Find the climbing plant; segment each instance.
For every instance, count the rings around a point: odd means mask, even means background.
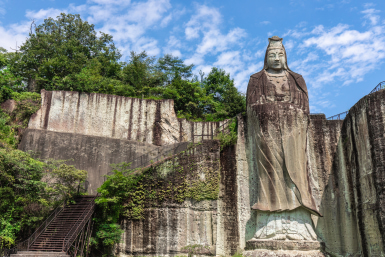
[[[207,200],[214,200],[218,198],[220,177],[219,170],[219,160],[213,160],[202,154],[201,150],[194,151],[190,149],[161,163],[142,170],[134,170],[129,168],[130,164],[124,163],[114,165],[111,175],[106,176],[106,180],[98,190],[100,196],[95,200],[99,207],[96,218],[96,232],[93,239],[95,246],[100,248],[102,247],[110,249],[114,243],[118,243],[121,238],[117,235],[122,232],[119,227],[114,226],[124,219],[138,220],[144,219],[146,209],[153,207],[159,207],[166,203],[181,204],[187,199],[198,201]],[[203,159],[203,162],[198,162],[199,157]]]

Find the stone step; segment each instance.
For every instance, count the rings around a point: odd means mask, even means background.
[[[14,257],[70,257],[70,255],[69,255],[64,252],[54,252],[36,251],[18,251],[17,254],[12,254],[9,256]]]

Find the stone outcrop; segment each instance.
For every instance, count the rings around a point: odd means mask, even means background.
[[[1,104],[1,109],[6,112],[11,113],[15,110],[17,106],[17,102],[15,100],[9,99],[7,100]]]

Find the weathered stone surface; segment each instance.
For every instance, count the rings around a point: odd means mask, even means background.
[[[249,257],[325,257],[330,255],[324,253],[320,251],[295,251],[297,250],[289,251],[283,251],[285,250],[277,251],[273,251],[262,249],[261,250],[257,250],[245,251],[242,255]]]
[[[366,96],[351,108],[343,123],[338,141],[331,171],[325,185],[321,200],[320,209],[324,216],[317,221],[317,232],[326,244],[326,251],[343,256],[348,255],[360,254],[364,256],[384,256],[385,206],[385,129],[385,89]]]
[[[146,208],[144,211],[144,219],[138,220],[124,220],[122,226],[125,231],[121,242],[117,248],[117,254],[121,256],[132,255],[179,255],[187,252],[183,247],[198,244],[204,247],[199,253],[207,255],[215,255],[218,241],[225,231],[220,230],[217,226],[217,222],[221,221],[221,215],[217,212],[219,203],[223,199],[197,201],[188,199],[181,203],[176,202],[171,197],[167,197],[160,202],[156,200],[146,203]],[[216,141],[203,141],[203,144],[178,155],[152,167],[165,181],[167,186],[170,181],[173,187],[178,187],[178,183],[175,179],[179,173],[188,179],[188,184],[192,185],[196,182],[204,182],[209,178],[209,174],[204,175],[208,170],[218,177],[220,172],[219,163],[219,143]],[[236,224],[225,223],[232,226],[236,230],[237,228]],[[235,213],[230,213],[234,219],[237,219]],[[204,192],[197,192],[198,195]],[[155,188],[161,190],[164,188]],[[175,165],[171,164],[173,161]]]
[[[276,251],[274,250],[285,250],[306,251],[323,250],[323,243],[316,241],[305,241],[283,240],[270,240],[256,239],[252,239],[246,242],[246,250],[263,249]]]
[[[34,155],[42,159],[47,159],[52,158],[58,160],[69,160],[68,163],[73,165],[79,169],[83,169],[88,171],[88,176],[86,186],[89,194],[96,194],[97,188],[101,186],[104,181],[104,177],[111,169],[110,164],[115,163],[127,162],[132,159],[148,152],[158,152],[159,147],[146,143],[129,140],[125,140],[94,136],[89,136],[71,133],[56,132],[34,129],[27,129],[18,148],[21,150],[34,152]]]
[[[152,208],[145,211],[145,216],[144,220],[125,220],[121,226],[125,231],[123,235],[122,240],[117,249],[118,256],[133,255],[163,255],[180,254],[185,252],[182,248],[188,245],[199,244],[205,246],[212,250],[215,249],[216,238],[215,237],[216,201],[206,201],[199,203],[187,201],[183,206],[177,207]]]
[[[1,109],[9,113],[12,113],[16,107],[17,105],[16,101],[12,99],[9,99],[7,100],[1,104]]]
[[[199,142],[204,139],[211,139],[216,129],[225,122],[191,122],[184,119],[178,119],[175,113],[173,100],[150,100],[110,95],[91,93],[85,93],[62,91],[48,91],[42,90],[41,94],[42,98],[42,106],[40,110],[31,117],[28,128],[35,129],[43,129],[51,131],[81,134],[131,140],[149,143],[149,144],[162,145],[172,144],[180,142]]]
[[[309,190],[322,217],[312,216],[318,237],[325,243],[325,251],[336,256],[384,256],[385,245],[385,90],[381,90],[362,99],[352,108],[344,121],[327,121],[323,115],[310,115],[306,138]],[[40,158],[73,159],[73,163],[77,168],[89,170],[89,192],[94,193],[97,187],[104,181],[103,177],[109,170],[109,164],[122,162],[141,155],[172,148],[173,134],[180,142],[192,140],[192,134],[208,133],[219,124],[193,123],[161,115],[172,110],[163,101],[137,100],[116,97],[112,100],[107,96],[95,94],[83,94],[68,92],[43,92],[44,105],[30,122],[30,126],[40,128],[27,130],[19,147],[23,150],[33,150]],[[181,255],[186,254],[182,248],[187,245],[200,244],[209,248],[200,254],[209,255],[231,255],[246,248],[246,242],[252,238],[256,231],[256,211],[251,209],[253,192],[252,188],[255,178],[249,174],[246,117],[238,116],[238,140],[236,146],[228,147],[219,156],[219,149],[215,150],[220,161],[220,194],[218,200],[208,200],[200,202],[188,200],[181,204],[170,203],[145,209],[144,220],[124,220],[122,226],[125,231],[122,242],[117,248],[119,255]],[[264,249],[246,250],[244,256],[327,256],[321,251],[303,251],[293,246],[278,249],[293,249],[291,250],[270,250],[279,248],[269,243],[263,244]],[[134,113],[139,113],[140,108],[145,115],[124,125],[107,117],[112,115],[124,120],[125,111],[132,107]],[[200,153],[196,163],[202,165],[204,154]],[[153,131],[143,138],[139,131],[148,131]],[[101,112],[102,108],[107,108],[111,111]],[[193,153],[190,161],[195,162]],[[111,106],[117,106],[117,113]],[[128,109],[122,108],[129,103]],[[174,133],[175,126],[180,128]],[[168,170],[163,167],[166,175]],[[166,118],[171,125],[167,125]]]
[[[218,225],[216,254],[223,256],[230,256],[235,254],[239,249],[239,235],[237,211],[238,211],[237,204],[237,188],[236,179],[237,175],[236,170],[237,169],[236,162],[236,149],[234,145],[223,148],[220,160],[221,168],[221,179],[218,204]]]
[[[325,243],[325,251],[338,256],[380,256],[384,253],[385,189],[385,136],[385,90],[364,97],[352,108],[344,121],[332,121],[326,120],[324,115],[310,115],[309,129],[307,133],[309,178],[310,189],[317,205],[323,217],[312,216],[318,237]],[[249,176],[249,172],[245,160],[247,149],[245,149],[245,117],[240,117],[238,121],[237,165],[238,201],[238,215],[240,236],[246,241],[252,238],[254,231],[256,217],[254,211],[250,210],[251,202],[248,193],[248,181],[253,184],[253,178]],[[241,240],[240,245],[245,241]]]

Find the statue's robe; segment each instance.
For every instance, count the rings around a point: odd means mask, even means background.
[[[252,155],[249,162],[250,172],[255,172],[252,183],[255,194],[252,209],[267,211],[278,211],[293,210],[301,206],[309,210],[314,214],[320,215],[311,193],[309,172],[307,162],[307,133],[309,121],[309,106],[307,88],[302,76],[291,71],[287,71],[286,84],[286,92],[282,93],[269,80],[265,69],[251,76],[247,90],[247,108],[249,152]]]

